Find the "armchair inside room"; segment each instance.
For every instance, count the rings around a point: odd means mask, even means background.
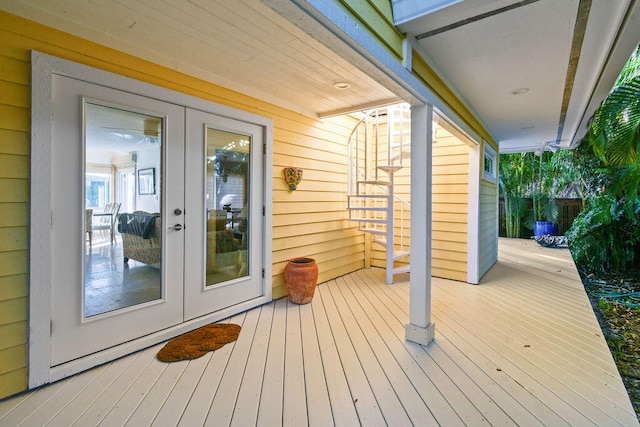
[[[102,212],[93,214],[93,219],[91,227],[92,231],[108,231],[110,238],[110,243],[115,242],[115,226],[117,218],[118,213],[120,209],[121,203],[111,203],[107,204]]]
[[[236,235],[237,230],[233,228],[234,220],[227,216],[228,211],[224,210],[211,210],[208,212],[207,229],[207,246],[206,269],[206,279],[207,285],[218,283],[238,277],[246,274],[247,264],[247,249],[243,246],[244,242],[240,235]]]

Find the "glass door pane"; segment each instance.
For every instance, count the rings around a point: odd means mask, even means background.
[[[248,191],[251,151],[251,137],[235,133],[215,129],[206,128],[206,175],[205,196],[207,213],[206,266],[206,285],[210,286],[230,280],[246,276],[248,272],[247,248],[249,244],[249,222],[250,200]]]
[[[161,196],[160,191],[161,156],[163,143],[163,122],[162,118],[87,101],[85,105],[85,226],[87,232],[84,255],[84,276],[83,309],[84,317],[90,317],[148,302],[161,298],[161,277],[162,231],[160,227]],[[118,190],[118,199],[114,190]]]
[[[224,310],[234,312],[260,302],[264,292],[263,270],[264,266],[264,219],[263,151],[264,129],[259,125],[187,108],[186,120],[187,134],[186,140],[185,185],[187,194],[185,222],[187,222],[185,230],[185,320]]]

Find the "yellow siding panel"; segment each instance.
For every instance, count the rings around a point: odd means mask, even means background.
[[[0,227],[21,226],[27,226],[29,221],[28,207],[27,203],[0,203]]]
[[[309,171],[305,171],[303,180],[295,191],[302,191],[326,193],[340,193],[344,194],[346,187],[346,177],[344,182],[342,182],[344,175],[340,175],[332,173],[306,173]],[[273,192],[279,191],[285,193],[287,193],[291,191],[283,178],[282,168],[278,168],[280,174],[276,174],[272,180]]]
[[[29,188],[28,179],[20,179],[0,178],[0,187],[2,190],[0,193],[0,203],[5,203],[28,202]]]
[[[439,222],[434,221],[433,224],[432,229],[434,232],[441,231],[452,233],[458,233],[462,234],[466,236],[467,232],[467,223],[457,223],[453,222],[437,221]]]
[[[432,197],[433,203],[437,203],[450,204],[448,203],[467,205],[468,203],[468,195],[464,194],[442,194],[434,193]]]
[[[439,166],[454,166],[460,168],[468,167],[469,157],[468,155],[444,155],[438,156],[434,155],[432,162],[434,169]]]
[[[29,176],[29,159],[27,156],[19,155],[4,154],[0,153],[0,178],[22,178],[27,179]]]
[[[21,108],[29,108],[30,104],[30,94],[28,86],[5,81],[0,80],[0,92],[2,95],[6,105]]]
[[[20,60],[7,56],[6,57],[2,51],[2,65],[0,68],[0,80],[7,82],[15,83],[21,85],[29,85],[30,71],[30,65],[28,61]],[[8,35],[2,33],[3,37]],[[28,51],[26,55],[28,58]]]
[[[435,265],[432,269],[432,276],[435,277],[442,278],[459,281],[464,282],[467,280],[467,276],[466,272],[453,270],[439,267]],[[466,271],[466,266],[464,268]]]
[[[433,230],[433,234],[432,236],[433,240],[445,242],[451,242],[466,243],[468,242],[466,233],[460,233],[450,232],[442,230]]]
[[[17,251],[27,249],[28,232],[26,227],[0,227],[0,252]]]
[[[8,300],[0,301],[0,326],[27,320],[27,297],[22,298],[17,298]]]
[[[444,240],[434,240],[432,244],[432,250],[443,250],[452,252],[465,253],[467,252],[467,241],[456,242]]]
[[[466,265],[467,260],[466,251],[460,252],[450,250],[446,250],[432,249],[432,257],[434,261],[437,260],[452,261],[460,264],[457,265]]]
[[[28,132],[24,131],[15,131],[3,129],[0,129],[0,153],[19,155],[29,155],[29,149]]]
[[[0,371],[0,396],[9,396],[17,393],[27,389],[27,371],[25,367],[9,372]]]
[[[339,240],[334,240],[322,242],[315,242],[314,247],[315,250],[320,253],[328,253],[334,251],[341,250],[345,248],[350,248],[357,247],[363,244],[363,236],[352,236],[347,238],[343,238]],[[302,246],[293,247],[273,252],[273,263],[285,262],[290,259],[298,257],[305,256],[304,253],[300,253]]]
[[[16,299],[23,297],[27,297],[28,293],[27,286],[27,279],[26,272],[22,274],[0,276],[0,301]]]
[[[467,194],[468,190],[468,185],[466,182],[459,184],[439,184],[433,185],[433,194]],[[460,175],[463,176],[467,175]]]
[[[23,368],[25,364],[26,356],[26,345],[20,345],[0,350],[0,373],[11,372]]]
[[[445,213],[449,212],[454,213],[461,213],[468,214],[468,204],[455,204],[443,203],[433,202],[433,212]]]
[[[28,138],[30,123],[30,90],[28,85],[31,74],[29,63],[23,60],[29,56],[28,52],[9,46],[5,40],[0,45],[0,134],[0,398],[25,390],[27,382],[26,370],[27,334],[27,262],[28,226],[29,168],[29,145]],[[0,30],[0,39],[5,35]]]
[[[274,207],[274,215],[282,216],[283,215],[288,218],[291,215],[308,213],[308,207],[300,205],[302,203],[282,203]],[[314,202],[313,205],[314,212],[330,213],[331,212],[338,212],[346,210],[346,202],[342,201],[338,201],[334,202]]]
[[[0,104],[0,129],[23,131],[28,131],[30,124],[29,112],[27,108],[17,107],[10,105]]]
[[[5,276],[19,275],[22,274],[27,273],[27,251],[22,251],[0,252],[0,277]],[[14,319],[14,321],[21,320],[23,319]],[[0,317],[2,314],[0,311]]]
[[[331,222],[302,224],[284,225],[273,229],[273,239],[281,238],[294,237],[301,235],[334,231],[339,230],[348,230],[352,231],[356,229],[357,225],[356,223],[349,221],[346,223],[343,221],[335,221]]]
[[[470,216],[465,212],[458,213],[454,212],[450,212],[446,210],[443,212],[438,212],[434,210],[433,213],[433,222],[456,222],[462,224],[467,224],[467,220]]]
[[[354,227],[350,236],[344,237],[345,234],[342,229],[331,231],[325,231],[321,233],[298,234],[288,237],[285,239],[277,238],[273,238],[272,245],[273,252],[302,247],[309,244],[314,244],[334,241],[340,239],[350,239],[355,238],[360,240],[364,240],[364,234],[358,231]]]
[[[303,170],[303,180],[305,180],[316,171],[329,172],[334,172],[342,175],[345,183],[346,183],[346,175],[344,169],[344,165],[341,169],[339,164],[335,163],[328,163],[309,157],[302,157],[292,156],[274,153],[273,160],[274,168],[274,172],[279,169],[280,170],[279,177],[282,172],[282,168],[292,166],[301,167]],[[278,141],[274,141],[274,143],[278,143]],[[345,192],[346,190],[346,184],[345,186]]]

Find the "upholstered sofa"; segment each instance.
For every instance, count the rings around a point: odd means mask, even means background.
[[[161,219],[159,213],[150,213],[141,211],[137,211],[133,213],[123,213],[119,215],[118,222],[118,232],[121,233],[123,244],[123,255],[125,264],[131,259],[159,268],[161,261]]]
[[[226,211],[211,211],[207,224],[207,247],[206,270],[207,276],[221,274],[219,280],[227,280],[232,277],[236,277],[246,272],[246,249],[242,248],[241,241],[234,236],[233,230],[227,228]],[[161,221],[160,214],[141,211],[120,214],[118,220],[118,232],[122,235],[124,263],[126,263],[131,259],[156,267],[160,267],[161,257]],[[212,279],[215,283],[218,279]]]

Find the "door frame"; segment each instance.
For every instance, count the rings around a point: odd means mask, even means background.
[[[33,388],[74,374],[176,336],[182,333],[271,301],[272,297],[272,250],[271,246],[272,222],[272,165],[273,125],[271,119],[164,88],[38,52],[32,50],[31,57],[32,70],[31,93],[31,172],[29,279],[29,295],[28,387]],[[263,290],[262,296],[242,303],[183,323],[55,367],[50,367],[50,351],[52,284],[50,279],[52,269],[51,208],[52,108],[52,80],[54,74],[81,80],[162,101],[258,125],[263,128],[264,151],[263,184],[264,200],[262,264],[264,269]]]

